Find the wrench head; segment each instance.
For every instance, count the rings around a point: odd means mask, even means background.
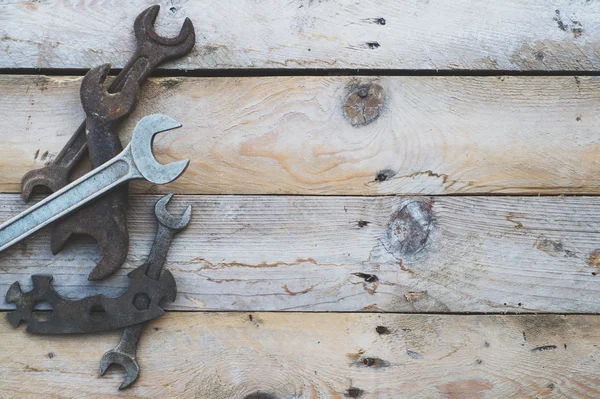
[[[152,152],[152,145],[155,135],[159,133],[181,127],[179,123],[173,119],[167,116],[159,114],[152,114],[141,119],[134,130],[133,136],[130,144],[130,148],[134,163],[142,176],[147,180],[155,184],[166,184],[175,180],[183,174],[189,165],[189,160],[184,160],[164,165],[157,162]]]
[[[136,38],[138,42],[138,50],[149,56],[157,57],[160,53],[160,58],[164,61],[183,56],[191,50],[195,43],[195,33],[193,25],[190,19],[186,18],[178,35],[172,38],[167,38],[157,35],[154,29],[154,23],[158,14],[160,9],[160,5],[155,5],[148,8],[138,15],[134,23],[134,29]]]
[[[124,368],[126,376],[123,382],[119,388],[121,390],[129,387],[136,381],[139,375],[139,366],[136,359],[115,350],[110,350],[104,354],[100,362],[100,376],[103,376],[108,368],[112,364],[118,364]]]
[[[56,192],[63,187],[69,184],[69,170],[61,165],[53,164],[49,164],[42,168],[31,170],[24,175],[21,182],[21,187],[22,197],[27,203],[29,200],[35,187],[40,186],[48,187],[52,192]]]
[[[155,207],[155,214],[159,222],[166,227],[172,230],[179,230],[183,229],[189,225],[191,218],[191,213],[192,209],[191,205],[187,207],[183,214],[180,216],[174,216],[170,214],[167,210],[167,205],[172,198],[174,194],[170,193],[157,201]]]
[[[88,117],[105,122],[113,122],[127,115],[132,112],[135,106],[138,87],[137,81],[130,75],[119,93],[110,94],[104,86],[104,83],[112,64],[104,64],[97,67],[90,69],[83,79],[80,90],[80,96],[82,105]]]

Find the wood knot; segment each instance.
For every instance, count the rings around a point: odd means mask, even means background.
[[[352,126],[362,126],[370,124],[380,116],[386,97],[386,93],[382,86],[374,83],[370,83],[351,86],[344,105],[344,114]]]
[[[432,204],[424,201],[412,201],[394,213],[389,221],[384,243],[387,250],[397,258],[414,255],[423,249],[428,239],[432,226],[433,219]]]

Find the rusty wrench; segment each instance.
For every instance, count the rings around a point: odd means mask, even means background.
[[[118,270],[124,261],[128,252],[129,240],[127,229],[127,214],[128,184],[123,185],[94,202],[82,208],[54,225],[51,234],[51,249],[53,254],[60,252],[72,234],[84,234],[94,237],[98,243],[102,257],[89,275],[89,280],[101,280]],[[132,75],[128,77],[120,92],[110,95],[103,86],[111,65],[105,64],[89,70],[82,81],[80,93],[82,105],[86,113],[86,135],[92,167],[96,168],[120,153],[123,148],[116,129],[116,123],[135,109],[137,82]]]
[[[184,213],[178,217],[170,215],[165,207],[174,194],[170,194],[157,201],[154,211],[158,221],[158,228],[150,254],[146,264],[146,275],[150,278],[156,280],[160,278],[168,250],[173,237],[180,231],[189,225],[191,217],[191,206],[187,207]],[[111,364],[119,364],[125,369],[126,377],[119,389],[125,389],[135,382],[139,375],[139,366],[136,359],[137,345],[147,322],[125,328],[119,344],[113,349],[106,352],[103,356],[100,363],[100,375],[102,376]],[[143,309],[147,308],[149,304],[143,295],[134,305],[138,308]]]
[[[164,115],[154,114],[144,118],[136,125],[131,142],[119,155],[6,222],[0,226],[0,252],[45,226],[69,213],[129,180],[143,178],[155,184],[166,184],[178,178],[186,169],[189,164],[189,160],[179,161],[166,165],[162,165],[157,162],[152,153],[152,140],[157,133],[173,129],[181,126],[178,122]]]
[[[139,14],[134,23],[134,30],[138,45],[134,54],[108,88],[108,93],[114,93],[120,91],[130,76],[140,85],[158,65],[168,60],[180,57],[189,52],[195,44],[195,34],[193,25],[190,19],[186,18],[178,36],[171,38],[165,38],[158,35],[154,32],[153,25],[161,6],[155,5],[145,10]],[[86,153],[87,149],[85,130],[87,125],[84,121],[52,163],[42,168],[33,170],[24,175],[21,182],[22,196],[27,202],[35,186],[44,186],[55,192],[69,183],[69,174],[79,162]]]

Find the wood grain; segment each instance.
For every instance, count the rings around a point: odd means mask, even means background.
[[[194,208],[191,225],[175,239],[165,265],[175,275],[179,293],[176,302],[167,306],[173,310],[228,310],[424,312],[600,312],[600,198],[498,197],[382,197],[180,196],[173,199],[172,213],[182,212],[188,203]],[[58,292],[73,298],[99,293],[118,296],[129,285],[126,273],[145,262],[157,226],[152,207],[158,196],[133,196],[131,202],[130,220],[131,244],[128,259],[118,275],[102,282],[88,283],[87,276],[99,258],[95,244],[89,240],[76,241],[56,256],[51,256],[47,229],[0,254],[0,292],[5,293],[14,281],[19,281],[25,291],[31,288],[31,274],[53,274]],[[25,208],[18,195],[0,195],[0,221]],[[1,309],[14,308],[2,302]]]
[[[183,124],[182,128],[157,137],[155,153],[163,163],[190,157],[192,163],[185,175],[175,183],[161,187],[139,184],[132,186],[135,193],[173,192],[192,194],[303,194],[332,195],[514,193],[525,194],[600,194],[599,124],[600,79],[592,77],[268,77],[264,78],[172,78],[154,79],[145,86],[138,109],[120,128],[124,143],[128,142],[136,122],[144,116],[156,112],[167,114]],[[29,169],[41,167],[56,155],[83,119],[78,92],[81,79],[76,77],[5,76],[0,80],[0,192],[20,192],[20,179]],[[358,93],[364,88],[368,97],[363,103]]]
[[[128,392],[117,392],[123,373],[117,366],[102,378],[98,377],[98,363],[101,355],[118,343],[118,332],[79,336],[34,336],[25,334],[23,327],[15,330],[6,322],[0,323],[0,396],[8,398],[60,397],[65,398],[94,397],[175,398],[252,399],[341,399],[350,398],[373,399],[419,398],[428,399],[491,398],[594,398],[600,395],[597,361],[599,355],[600,318],[596,316],[531,315],[525,316],[473,316],[277,313],[171,313],[151,323],[141,340],[137,355],[142,369],[139,381]]]
[[[478,0],[398,1],[390,0],[343,1],[297,0],[284,3],[274,0],[256,2],[252,0],[161,1],[162,8],[157,23],[157,32],[170,37],[177,34],[185,17],[191,18],[196,27],[197,45],[191,54],[164,68],[199,69],[261,68],[349,68],[425,70],[547,70],[594,71],[600,68],[600,4],[593,1],[554,0],[541,2],[536,0],[508,0],[497,2]],[[153,3],[144,0],[103,2],[70,0],[28,1],[13,0],[0,3],[0,68],[87,68],[110,61],[117,69],[123,66],[134,50],[133,22],[137,14]]]

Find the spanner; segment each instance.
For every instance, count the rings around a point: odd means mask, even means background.
[[[146,263],[146,276],[157,281],[160,277],[170,244],[176,233],[187,227],[190,221],[192,209],[189,205],[181,217],[174,217],[168,213],[166,206],[174,194],[170,194],[157,201],[155,208],[155,213],[158,220],[158,230],[148,259]],[[121,365],[125,369],[126,377],[119,389],[125,389],[135,382],[139,375],[139,366],[136,359],[137,345],[147,321],[125,328],[121,339],[118,345],[104,354],[100,363],[100,376],[104,375],[108,367],[113,363]],[[142,298],[136,306],[143,308],[148,306],[147,300],[145,303]]]
[[[154,114],[144,118],[137,124],[130,144],[117,156],[68,185],[0,226],[0,251],[5,249],[60,218],[125,182],[134,179],[145,179],[155,184],[166,184],[178,178],[187,168],[190,160],[185,160],[163,165],[157,162],[152,153],[152,146],[153,138],[157,133],[173,129],[181,126],[178,122],[164,115]]]
[[[102,257],[89,275],[89,280],[99,280],[107,277],[120,268],[128,253],[129,239],[127,228],[128,185],[124,184],[111,192],[94,202],[83,207],[54,225],[51,234],[51,249],[53,254],[60,252],[72,234],[83,234],[91,236],[98,242]],[[82,105],[86,113],[86,135],[92,168],[96,168],[120,153],[123,149],[116,128],[116,123],[131,112],[135,108],[137,83],[132,76],[128,77],[120,92],[110,95],[103,85],[111,66],[108,63],[89,70],[82,81],[80,93]]]
[[[120,91],[130,76],[140,85],[158,65],[168,60],[180,57],[189,52],[195,44],[195,34],[193,25],[190,19],[186,18],[178,36],[171,38],[164,38],[156,34],[153,28],[154,22],[161,6],[155,5],[139,14],[134,23],[134,30],[138,45],[134,54],[108,88],[109,93],[114,93]],[[55,192],[69,183],[69,174],[87,152],[86,137],[85,133],[86,125],[84,121],[52,163],[42,168],[30,171],[22,179],[21,186],[23,198],[28,202],[34,187],[39,186],[44,186]]]

